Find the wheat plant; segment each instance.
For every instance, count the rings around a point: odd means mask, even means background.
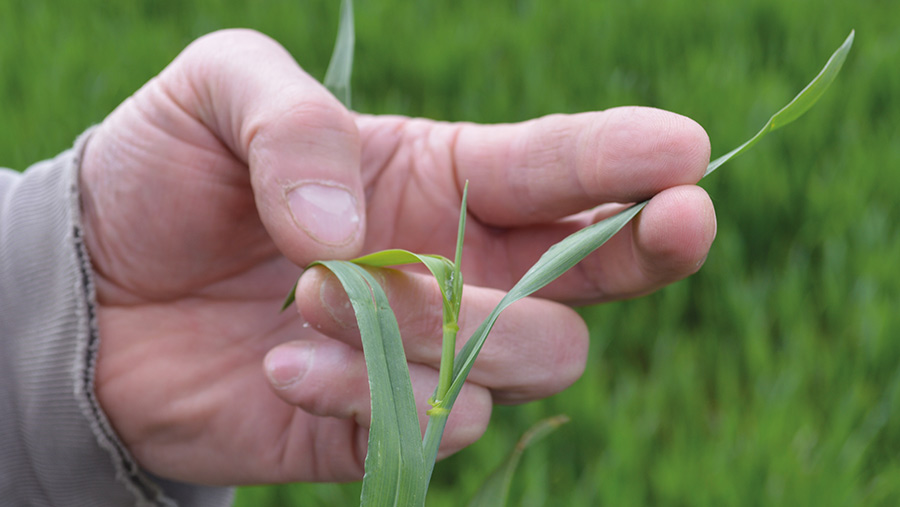
[[[581,230],[550,247],[508,292],[456,354],[456,347],[463,283],[460,261],[466,222],[466,187],[461,200],[455,259],[451,260],[438,255],[420,254],[403,250],[388,250],[369,254],[349,261],[323,260],[315,262],[334,273],[348,294],[360,330],[370,386],[372,413],[360,504],[368,506],[423,506],[447,418],[474,362],[501,312],[515,302],[532,294],[550,283],[602,245],[639,214],[648,201],[633,204],[617,214]],[[397,321],[381,286],[364,267],[383,267],[413,264],[422,263],[438,281],[443,301],[443,342],[438,384],[431,398],[426,431],[422,437],[408,368]],[[709,163],[704,178],[727,161],[749,149],[767,134],[796,120],[814,105],[838,74],[853,43],[853,31],[832,55],[818,75],[784,107],[772,116],[756,134],[738,147]],[[346,106],[350,105],[350,77],[352,68],[354,36],[352,1],[343,0],[337,41],[324,83]],[[478,505],[502,504],[519,452],[512,453],[494,479],[489,478],[472,503]],[[560,420],[537,425],[535,433],[544,434],[559,424]],[[294,301],[293,289],[285,302],[285,309]]]

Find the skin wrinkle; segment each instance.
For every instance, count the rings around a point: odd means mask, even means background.
[[[391,150],[392,154],[384,166],[377,168],[373,177],[365,183],[367,187],[372,189],[369,194],[386,196],[391,195],[391,199],[400,202],[406,202],[409,188],[409,184],[395,184],[395,180],[404,178],[405,174],[400,174],[392,167],[410,167],[409,172],[414,172],[414,159],[409,146],[405,137],[408,125],[408,121],[404,119],[396,124],[392,129],[398,136],[390,137],[392,145]],[[400,223],[406,218],[401,210],[397,210],[392,216],[390,221],[382,219],[370,225],[367,232],[366,244],[369,250],[376,251],[392,245],[398,230],[402,230]],[[379,209],[383,206],[381,200],[373,199],[367,199],[367,206],[372,210]],[[391,192],[377,192],[380,187],[399,188],[399,195]],[[364,177],[369,173],[368,166],[364,166]],[[394,245],[401,248],[404,245]]]
[[[279,254],[275,254],[269,259],[255,266],[249,266],[243,270],[228,274],[225,279],[197,289],[194,297],[201,299],[239,302],[249,299],[272,302],[277,306],[281,303],[293,284],[305,270],[295,265]],[[252,280],[260,272],[268,272],[267,276],[261,281]],[[283,270],[291,270],[295,273],[287,277],[282,276]]]
[[[106,272],[104,266],[118,266],[115,272],[133,270],[134,266],[129,267],[129,260],[135,257],[130,250],[135,244],[115,241],[111,242],[93,240],[90,244],[90,249],[95,260],[94,266],[104,279],[104,288],[112,284],[120,295],[128,294],[130,299],[141,300],[134,295],[134,290],[124,285],[112,282],[112,280],[127,278]],[[156,119],[153,115],[148,113],[144,106],[146,96],[154,90],[158,91],[160,87],[152,86],[145,89],[143,93],[131,99],[134,104],[134,109],[154,131],[154,135],[171,136]],[[85,214],[91,218],[96,214],[107,216],[115,216],[100,210],[95,211],[96,207],[92,195]],[[124,144],[131,147],[131,151],[136,151],[137,158],[156,157],[157,154],[131,144]],[[241,172],[240,183],[235,179],[225,181],[225,185],[232,185],[235,189],[249,182],[249,176]],[[209,153],[208,148],[178,139],[172,139],[179,143],[185,145],[185,149],[198,149],[203,153]],[[231,173],[222,169],[198,170],[206,178],[223,173]],[[163,300],[170,299],[171,295],[161,294],[153,300]],[[206,167],[214,167],[221,161],[215,160],[209,160]],[[88,228],[91,239],[95,238],[94,227]],[[106,192],[107,195],[114,197],[115,192]],[[186,205],[195,206],[197,203],[185,202]],[[117,186],[121,186],[122,179],[117,179]],[[267,252],[260,252],[262,256],[271,255]],[[220,178],[214,182],[218,185],[222,183]],[[218,272],[210,278],[218,278]],[[90,189],[92,185],[84,185]],[[205,282],[200,282],[199,288]],[[165,98],[166,94],[159,94]],[[115,263],[110,261],[116,259]]]
[[[194,159],[194,169],[192,173],[201,177],[203,183],[209,185],[230,187],[239,191],[250,187],[250,177],[248,171],[234,171],[230,170],[237,159],[233,161],[225,160],[210,148],[191,141],[187,141],[183,138],[175,137],[164,129],[162,125],[145,116],[149,123],[156,127],[157,133],[172,138],[174,142],[180,144],[191,151]],[[151,157],[158,156],[154,152],[138,147],[134,148]],[[186,177],[190,175],[183,173],[168,176],[173,179]],[[236,177],[223,181],[222,174],[233,175]],[[226,147],[220,146],[223,150],[227,151]],[[193,152],[199,150],[199,156]],[[139,112],[145,113],[138,108]]]
[[[603,160],[602,151],[597,149],[600,142],[598,133],[604,130],[609,120],[608,114],[592,120],[587,128],[580,130],[575,140],[574,147],[575,159],[578,166],[588,170],[576,170],[577,180],[582,192],[592,200],[597,200],[602,193],[603,185],[602,179],[603,175]],[[580,165],[579,161],[586,161]],[[593,160],[593,163],[588,162]]]
[[[539,174],[542,180],[538,185],[533,179],[526,182],[518,179],[518,174],[510,172],[510,185],[517,189],[517,206],[521,213],[534,217],[532,220],[536,222],[545,218],[546,212],[540,213],[538,204],[546,198],[539,198],[534,194],[548,191],[553,192],[557,189],[557,181],[562,174],[569,179],[575,179],[584,192],[580,180],[581,166],[578,159],[574,159],[575,171],[566,171],[569,153],[578,153],[572,149],[571,128],[562,124],[563,115],[554,114],[531,122],[528,135],[524,136],[528,147],[526,151],[527,155],[524,163],[526,167],[525,174]]]
[[[316,440],[312,434],[300,434],[299,437],[306,445],[295,444],[291,446],[291,442],[298,442],[297,428],[302,426],[300,419],[309,415],[298,409],[292,412],[290,416],[281,418],[283,424],[278,432],[278,439],[271,445],[266,447],[263,451],[272,456],[265,461],[274,463],[278,474],[273,478],[261,478],[246,482],[286,482],[298,472],[291,463],[299,461],[297,457],[298,449],[315,449]],[[312,456],[313,464],[310,469],[315,470],[316,458]],[[305,458],[310,454],[304,454]]]
[[[601,131],[595,134],[599,145],[597,150],[600,154],[600,164],[605,170],[596,172],[597,176],[596,187],[603,199],[607,199],[611,195],[621,195],[633,199],[640,199],[643,195],[634,197],[635,191],[626,192],[619,186],[627,182],[621,181],[617,186],[606,180],[609,173],[628,172],[630,176],[628,180],[636,179],[632,175],[640,168],[640,175],[646,178],[644,166],[636,168],[632,167],[631,160],[634,155],[635,135],[633,131],[636,117],[640,114],[638,110],[630,109],[623,110],[619,109],[612,112],[619,115],[613,129],[610,125],[612,117],[607,117],[600,127]],[[638,139],[641,143],[647,139],[646,133],[640,128],[637,133],[644,136]],[[653,153],[652,149],[643,150],[644,152]],[[656,187],[656,180],[651,186]]]
[[[351,420],[346,420],[341,426],[339,431],[323,431],[330,438],[319,438],[313,441],[307,448],[312,450],[313,457],[312,470],[327,470],[319,480],[334,481],[346,481],[359,480],[363,475],[368,436],[368,429]],[[335,445],[349,445],[349,451],[346,455],[348,459],[336,463],[333,457],[335,450]],[[347,471],[347,460],[354,469]],[[333,433],[340,433],[344,435],[333,437]]]
[[[225,106],[233,104],[250,104],[251,109],[256,103],[252,100],[234,100],[235,93],[232,88],[233,76],[240,75],[241,70],[232,67],[233,62],[246,59],[246,55],[263,50],[270,51],[281,59],[294,61],[278,43],[263,34],[249,30],[236,29],[230,31],[232,38],[226,46],[208,36],[202,37],[193,42],[172,67],[184,70],[188,83],[202,83],[206,85],[198,92],[195,85],[190,87],[195,90],[199,112],[204,124],[213,131],[230,134],[225,144],[234,148],[240,148],[244,154],[249,154],[252,139],[261,124],[243,123],[236,119],[247,116],[245,110],[240,114],[229,107],[220,107],[217,91],[224,91]],[[228,113],[224,119],[219,116],[218,111],[224,111]],[[245,157],[239,156],[244,162],[248,162]],[[251,136],[245,135],[248,129]],[[294,86],[288,82],[286,86]]]
[[[389,166],[396,164],[400,167],[412,167],[408,172],[414,175],[427,173],[427,170],[420,169],[413,162],[416,156],[407,147],[414,146],[417,138],[423,137],[422,132],[416,132],[415,136],[409,137],[409,131],[419,126],[414,122],[427,124],[427,138],[432,139],[439,134],[446,136],[449,128],[450,147],[447,151],[447,164],[453,168],[454,175],[452,179],[456,185],[461,185],[456,154],[458,139],[463,125],[453,125],[417,119],[398,118],[397,124],[392,130],[402,136],[392,142],[392,154],[385,166],[377,169],[377,174],[365,183],[370,187],[378,184],[374,182],[379,180],[388,173]],[[386,233],[378,236],[394,237],[395,231],[399,230],[398,222],[407,218],[402,212],[395,215],[394,226]],[[419,183],[419,178],[412,180],[424,191],[430,192],[434,186],[430,180],[426,180],[426,183]],[[469,228],[482,227],[477,218],[469,208]],[[430,230],[431,236],[419,242],[422,246],[435,242],[430,240],[439,232],[435,229]],[[458,200],[451,200],[457,210],[461,199],[462,190],[458,188]],[[406,195],[410,185],[409,182],[405,185],[401,185],[401,198]],[[432,159],[433,149],[421,150]],[[417,245],[409,245],[408,248],[412,250],[423,250]],[[401,154],[410,161],[404,164],[400,162]],[[440,146],[444,143],[436,143],[428,142],[429,147],[436,145]],[[467,235],[467,252],[472,247]],[[445,193],[439,193],[438,198],[445,200]],[[363,139],[368,138],[363,131]],[[485,231],[494,229],[484,227]],[[371,189],[366,193],[372,193]]]
[[[383,127],[372,132],[369,126],[374,117],[352,112],[357,122],[357,128],[360,134],[361,146],[361,152],[368,154],[368,163],[361,167],[362,175],[367,201],[372,194],[372,187],[379,181],[385,170],[398,163],[397,156],[401,148],[402,131],[405,126],[405,118],[399,117],[391,117],[392,125],[389,129]],[[384,153],[377,157],[371,155],[377,149],[378,145],[387,145],[387,149],[382,148],[379,152]],[[377,142],[372,138],[378,136]]]
[[[198,121],[208,129],[214,131],[218,131],[215,110],[212,103],[213,88],[221,88],[221,84],[217,84],[212,78],[218,78],[219,74],[212,64],[220,61],[216,58],[200,58],[194,56],[200,52],[204,52],[202,46],[209,43],[207,35],[194,41],[160,74],[161,78],[172,81],[185,90],[187,96],[184,102],[178,100],[178,94],[173,92],[176,101],[184,110],[191,111],[187,104],[193,106]],[[222,144],[229,147],[235,144],[222,139]],[[239,154],[235,153],[236,158],[242,159]],[[232,140],[236,138],[232,131]]]
[[[459,169],[457,156],[459,137],[463,124],[443,124],[444,128],[450,130],[447,146],[449,164],[449,168],[451,180],[455,183],[455,187],[456,193],[455,202],[461,203],[466,183],[466,180],[462,178]]]
[[[240,157],[214,136],[205,136],[202,140],[198,138],[187,139],[185,135],[177,136],[169,132],[164,124],[154,115],[147,111],[144,98],[157,94],[163,98],[165,102],[172,105],[179,117],[177,123],[186,121],[197,126],[202,125],[199,121],[190,115],[184,107],[176,98],[165,82],[157,77],[136,97],[135,108],[147,122],[155,127],[158,133],[171,138],[178,143],[199,151],[209,157],[209,161],[202,163],[204,170],[196,171],[206,178],[216,177],[215,185],[222,185],[222,174],[233,174],[235,177],[224,182],[226,185],[241,189],[250,187],[250,177],[247,171],[228,171],[217,168],[221,164],[221,152],[231,153],[235,162],[241,161]],[[179,129],[179,133],[188,131],[191,129]],[[151,156],[153,151],[144,151]],[[206,144],[213,143],[212,147]]]
[[[431,138],[433,131],[430,125],[415,134],[413,129],[409,128],[404,130],[404,138],[411,147],[411,158],[413,165],[409,172],[409,177],[404,194],[410,196],[411,201],[415,199],[416,204],[423,204],[427,206],[440,206],[441,198],[440,190],[435,194],[435,186],[429,174],[434,173],[432,167],[441,167],[435,160],[435,154],[432,148]],[[407,247],[413,251],[424,251],[423,245],[435,244],[434,238],[440,238],[441,227],[445,224],[423,224],[417,220],[419,227],[424,226],[418,243]],[[419,216],[412,214],[420,211],[409,206],[396,216],[405,218]],[[441,253],[433,251],[429,253]]]
[[[519,152],[524,152],[521,161],[508,156],[508,159],[512,162],[505,172],[506,183],[510,189],[510,194],[514,199],[516,211],[531,215],[537,207],[533,202],[535,191],[542,193],[546,191],[546,187],[542,184],[538,189],[534,181],[535,177],[534,173],[535,169],[544,168],[545,164],[533,159],[542,158],[537,150],[544,145],[544,138],[535,139],[539,125],[536,120],[530,120],[525,134],[516,140],[508,150],[514,153]]]
[[[175,103],[189,114],[195,121],[204,126],[207,132],[214,131],[215,123],[209,119],[216,117],[211,108],[212,84],[211,79],[205,79],[196,76],[216,76],[215,72],[209,70],[207,65],[212,59],[194,59],[190,65],[181,63],[183,56],[179,56],[173,65],[166,68],[160,76],[163,81],[171,80],[172,84],[169,93]],[[235,158],[246,163],[239,154],[232,150],[228,142],[218,136],[214,136],[221,145],[229,149]],[[190,114],[191,109],[188,105],[194,108],[196,114]],[[179,96],[183,93],[185,95],[184,100],[179,100]],[[181,92],[176,94],[176,87]],[[173,78],[167,78],[170,74]]]
[[[88,204],[84,207],[85,229],[85,237],[94,270],[97,276],[98,299],[103,303],[105,294],[104,287],[109,286],[115,287],[116,291],[127,294],[131,297],[136,297],[131,290],[116,281],[115,269],[107,271],[107,267],[113,267],[117,265],[111,259],[129,259],[122,250],[126,245],[118,241],[104,241],[102,235],[98,236],[96,224],[100,223],[99,217],[105,217],[116,216],[108,214],[102,200],[96,199],[98,194],[93,191],[98,185],[92,185],[84,180],[96,180],[90,172],[83,171],[81,175],[84,190],[82,194],[83,202]],[[101,181],[99,185],[103,191],[101,195],[110,195],[108,181]]]
[[[188,110],[178,99],[174,91],[172,91],[166,80],[155,78],[156,86],[162,96],[164,96],[181,114],[180,120],[189,122],[197,126],[204,125],[201,121],[190,114]],[[199,143],[199,139],[195,141],[187,141],[190,145],[214,156],[218,156],[217,150],[220,152],[225,151],[229,152],[235,160],[240,161],[246,164],[244,160],[228,146],[215,136],[204,136],[204,141],[215,144],[212,146],[206,146]],[[234,186],[249,186],[250,182],[249,173],[236,173]],[[185,141],[184,136],[180,140]]]
[[[453,185],[457,190],[457,204],[462,200],[462,190],[465,185],[465,180],[468,179],[460,170],[459,160],[461,157],[459,150],[459,146],[460,138],[466,129],[478,128],[474,124],[462,122],[456,125],[455,130],[450,137],[452,143],[449,147],[450,161]],[[473,221],[477,223],[484,223],[479,214],[477,207],[473,207],[471,200],[467,204],[467,216],[469,221]]]
[[[280,133],[280,127],[286,124],[299,132],[316,132],[315,140],[308,140],[294,137],[294,143],[315,147],[319,147],[318,143],[319,139],[328,139],[341,138],[340,146],[360,146],[358,133],[355,122],[336,100],[331,100],[322,102],[308,99],[300,101],[291,101],[287,108],[279,108],[274,112],[267,108],[264,112],[252,112],[250,118],[245,118],[242,124],[245,125],[246,134],[242,134],[242,139],[246,139],[241,145],[247,154],[251,154],[263,135],[263,141],[277,140]],[[311,89],[297,85],[290,88],[296,88],[298,97],[309,95]],[[285,92],[286,98],[293,95]],[[332,135],[322,135],[323,132]]]
[[[378,239],[371,238],[370,249],[377,250],[390,245],[415,251],[427,250],[432,253],[433,248],[422,248],[433,243],[434,235],[439,233],[439,227],[434,227],[433,223],[425,224],[416,221],[415,227],[420,237],[416,244],[404,244],[395,237],[401,233],[408,234],[409,227],[400,227],[404,221],[414,220],[423,214],[422,206],[431,206],[436,202],[440,202],[443,194],[439,193],[437,199],[427,197],[438,189],[429,175],[431,166],[438,166],[434,161],[434,154],[429,139],[432,133],[430,122],[419,120],[406,120],[403,125],[394,160],[407,160],[406,163],[384,168],[381,172],[380,183],[393,188],[399,188],[399,195],[393,194],[390,199],[400,202],[408,203],[406,207],[394,213],[388,230],[374,228],[383,226],[384,220],[373,226],[373,233]],[[427,159],[426,164],[429,168],[423,168],[421,159]],[[398,179],[404,180],[402,185],[393,184]],[[372,207],[380,207],[380,203],[373,202]],[[425,123],[427,128],[422,128],[421,123]],[[409,169],[401,172],[404,167]]]
[[[306,395],[314,394],[315,403],[309,404],[303,403],[316,415],[329,415],[353,421],[361,425],[368,421],[369,416],[368,409],[361,408],[358,404],[359,397],[352,397],[348,400],[334,399],[334,393],[352,391],[353,386],[364,386],[368,399],[368,385],[365,373],[364,360],[360,352],[351,350],[347,347],[340,347],[340,360],[333,358],[327,362],[333,367],[337,366],[342,374],[337,377],[343,381],[339,384],[343,389],[337,390],[333,384],[325,385],[317,383],[314,388],[316,392]],[[314,364],[313,369],[322,366]],[[333,403],[338,406],[332,407]]]
[[[405,217],[403,217],[403,210],[398,210],[393,216],[390,222],[390,229],[383,235],[378,235],[384,238],[387,244],[394,244],[395,237],[398,236],[397,232],[402,230],[402,222]],[[406,202],[409,194],[409,185],[402,185],[399,194],[397,197],[398,202]],[[412,160],[412,154],[407,150],[402,149],[399,151],[404,152],[404,158]],[[403,146],[406,146],[404,142]]]
[[[439,122],[430,122],[429,128],[423,129],[427,134],[426,141],[431,160],[435,160],[440,155],[440,160],[435,163],[435,167],[449,167],[448,175],[444,178],[450,183],[446,186],[452,188],[454,192],[442,191],[434,195],[433,201],[444,202],[458,215],[462,200],[463,188],[459,183],[457,162],[454,153],[455,145],[458,141],[460,126]],[[435,189],[430,185],[423,185],[433,193]],[[453,232],[457,230],[457,222],[453,222]]]
[[[275,453],[275,457],[272,461],[277,464],[277,468],[281,471],[279,475],[285,477],[289,477],[290,464],[294,459],[291,451],[299,447],[290,445],[296,438],[292,429],[300,426],[295,422],[300,411],[295,411],[290,418],[285,418],[285,422],[280,432],[280,436],[275,445],[269,448]],[[307,445],[314,442],[310,433],[308,433],[306,438],[307,446],[300,446],[300,448],[312,448]],[[314,455],[312,462],[314,469],[317,461]]]
[[[249,343],[259,343],[260,349],[258,350],[263,351],[267,347],[264,343],[260,343],[260,340],[253,340]],[[243,360],[243,355],[237,356],[233,359],[239,363]],[[235,351],[234,347],[226,347],[221,350],[226,351],[230,350]],[[102,386],[103,384],[102,380],[98,378],[98,386]],[[126,362],[124,364],[128,364],[131,362]],[[203,382],[209,382],[207,380]]]
[[[442,138],[444,134],[439,124],[428,122],[424,128],[420,128],[421,134],[414,136],[413,146],[419,149],[414,154],[413,160],[427,161],[427,165],[423,167],[422,163],[415,164],[412,170],[411,184],[416,188],[415,195],[435,207],[445,207],[452,210],[448,215],[453,216],[458,213],[461,200],[461,193],[450,196],[443,190],[444,186],[434,185],[432,174],[438,172],[431,168],[442,167],[448,167],[453,165],[452,154],[448,149],[441,148],[447,144],[436,138]],[[457,220],[451,223],[447,221],[430,227],[417,244],[410,250],[419,251],[425,251],[425,245],[442,244],[455,244]],[[430,253],[435,253],[450,257],[454,256],[451,251],[437,251],[432,247]],[[450,185],[455,187],[456,177],[451,175]],[[408,137],[411,128],[406,131]]]
[[[352,447],[352,455],[354,459],[354,464],[356,468],[356,477],[363,477],[365,466],[365,460],[368,448],[368,443],[369,429],[358,425],[353,428],[354,437],[351,437]]]
[[[511,268],[515,266],[511,242],[504,238],[502,240],[492,241],[495,246],[494,251],[500,250],[500,254],[498,257],[506,260],[501,265]],[[521,274],[513,272],[512,269],[507,269],[505,279],[501,281],[495,281],[495,287],[513,287],[518,280]],[[495,237],[504,236],[509,236],[509,232],[501,229],[495,229],[488,227],[484,228],[494,233]],[[488,264],[484,264],[485,269],[487,269]],[[484,279],[490,279],[487,275]]]

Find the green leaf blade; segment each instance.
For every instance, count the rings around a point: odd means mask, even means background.
[[[397,321],[388,304],[386,295],[372,275],[359,266],[347,261],[323,261],[318,263],[333,272],[347,292],[354,310],[361,334],[370,388],[372,412],[361,499],[361,505],[374,506],[423,505],[428,479],[424,476],[425,464],[420,438],[421,432],[408,368]]]
[[[570,420],[566,415],[558,415],[540,421],[526,431],[503,462],[487,477],[468,505],[470,507],[501,507],[506,505],[513,476],[517,468],[523,453],[531,446],[541,440],[561,426]]]
[[[743,144],[711,162],[707,168],[704,177],[710,174],[723,164],[732,158],[744,152],[755,144],[767,134],[792,122],[808,111],[821,97],[837,76],[852,46],[855,36],[855,31],[851,31],[843,43],[831,56],[817,76],[785,106],[771,117],[758,133]]]
[[[349,110],[351,106],[351,79],[354,51],[355,35],[352,0],[342,0],[339,26],[334,49],[323,83],[327,89],[333,93]]]
[[[444,408],[451,409],[491,329],[502,311],[512,304],[544,287],[602,245],[612,237],[646,206],[646,201],[630,207],[615,215],[583,229],[569,236],[550,248],[504,297],[476,330],[456,356],[453,373],[453,381],[444,401]],[[426,461],[431,467],[435,458],[446,421],[446,417],[435,417],[430,420],[426,432],[424,444]]]
[[[279,312],[284,312],[288,308],[295,302],[296,296],[296,292],[299,282],[299,278],[294,284],[285,299]]]
[[[615,215],[574,233],[551,247],[525,274],[505,296],[468,341],[458,355],[454,375],[454,382],[450,391],[453,396],[457,395],[463,384],[494,323],[502,311],[515,302],[536,292],[570,269],[610,239],[644,208],[649,200],[630,207]]]
[[[457,316],[461,303],[463,280],[461,270],[461,265],[465,232],[467,216],[468,179],[464,186],[461,201],[456,247],[453,265],[453,271],[451,283],[451,291],[452,289],[451,299],[455,307]]]
[[[831,56],[818,75],[789,103],[771,118],[771,130],[775,130],[792,122],[807,112],[821,97],[835,79],[842,67],[853,44],[855,37],[855,31],[851,31],[843,43]]]
[[[399,249],[390,249],[376,252],[352,259],[349,261],[359,265],[377,267],[386,267],[422,263],[431,270],[433,266],[438,272],[453,265],[450,260],[442,256],[427,254],[419,254],[405,250]]]
[[[453,311],[454,305],[454,264],[448,259],[439,255],[417,254],[403,249],[391,249],[373,253],[351,260],[354,264],[373,267],[386,267],[421,263],[430,271],[437,281],[441,292],[445,311]],[[458,314],[458,305],[455,305],[455,314]]]

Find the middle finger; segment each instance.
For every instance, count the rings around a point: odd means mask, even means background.
[[[552,301],[535,298],[526,298],[512,305],[502,313],[467,379],[491,389],[496,402],[515,403],[541,398],[560,391],[579,378],[584,369],[587,355],[588,331],[581,317],[569,307]],[[408,361],[439,367],[442,347],[442,308],[440,290],[432,276],[399,270],[369,269],[381,281],[397,319]],[[301,277],[297,290],[296,305],[303,316],[317,331],[361,349],[359,331],[352,308],[347,297],[336,278],[325,269],[318,267],[310,270]],[[504,295],[502,291],[468,285],[464,289],[456,348],[457,352]]]

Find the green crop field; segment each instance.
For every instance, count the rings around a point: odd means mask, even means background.
[[[703,182],[718,209],[718,237],[701,272],[646,298],[583,309],[593,333],[586,375],[563,394],[529,405],[497,408],[490,429],[477,444],[437,465],[428,505],[461,505],[530,424],[561,412],[573,420],[526,453],[513,485],[511,505],[900,505],[900,23],[900,2],[869,0],[824,3],[810,0],[695,1],[527,0],[358,0],[354,108],[363,112],[421,115],[437,119],[502,122],[623,105],[653,105],[693,117],[708,130],[716,157],[753,135],[766,119],[801,89],[853,28],[857,41],[838,80],[809,115],[771,136]],[[83,129],[97,122],[174,57],[193,38],[221,27],[253,27],[279,40],[314,77],[324,75],[337,24],[339,1],[315,0],[248,2],[159,0],[55,2],[48,0],[0,0],[0,166],[20,168],[65,149]],[[295,485],[241,488],[237,505],[353,505],[360,485]]]

